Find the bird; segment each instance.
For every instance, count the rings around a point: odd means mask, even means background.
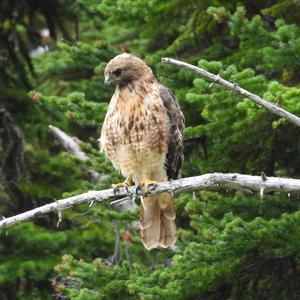
[[[175,245],[177,238],[175,221],[176,212],[172,193],[166,192],[156,195],[147,195],[151,186],[155,186],[158,182],[162,182],[180,177],[181,169],[184,161],[183,146],[185,119],[178,102],[171,91],[156,79],[150,67],[141,59],[131,53],[123,53],[111,59],[107,64],[104,71],[105,83],[115,85],[115,91],[112,97],[101,129],[100,144],[101,150],[112,163],[115,168],[126,178],[124,182],[112,185],[116,189],[136,185],[145,191],[145,196],[141,197],[140,210],[140,234],[144,247],[148,250],[155,248],[165,248]]]

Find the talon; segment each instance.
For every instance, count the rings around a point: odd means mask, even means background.
[[[138,192],[141,188],[139,185],[137,185],[135,193],[136,193],[137,196]]]
[[[113,191],[115,196],[117,196],[117,188],[116,190],[113,186]]]
[[[132,185],[133,185],[132,177],[131,179],[130,177],[128,178],[123,182],[115,184],[112,184],[112,187],[115,193],[118,189],[122,188],[126,188],[127,194],[129,191],[128,187]]]
[[[139,186],[138,185],[135,190],[136,196],[138,192],[141,188]]]
[[[121,188],[124,188],[126,186],[125,183],[115,183],[117,184],[112,184],[112,188],[115,190],[117,190]]]
[[[141,202],[141,197],[136,197],[133,199],[133,203],[137,206],[140,206]]]
[[[142,188],[143,186],[144,190],[144,193],[147,195],[148,194],[150,190],[149,187],[151,186],[152,188],[151,190],[153,190],[157,184],[157,182],[152,180],[145,180],[141,182],[138,185],[137,190]]]

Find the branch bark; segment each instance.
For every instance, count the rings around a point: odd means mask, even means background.
[[[264,193],[272,192],[300,193],[300,179],[294,179],[273,177],[245,175],[234,173],[212,173],[199,176],[186,178],[160,183],[153,189],[151,190],[149,195],[159,194],[163,192],[169,192],[175,195],[184,192],[190,192],[200,190],[216,190],[224,188],[252,192],[256,192],[262,197]],[[100,191],[91,191],[75,196],[53,202],[9,218],[3,218],[0,222],[0,228],[7,228],[16,224],[24,222],[34,218],[38,216],[52,212],[59,212],[65,209],[87,202],[95,202],[93,201],[114,203],[120,201],[131,201],[137,196],[144,196],[143,190],[136,193],[136,187],[134,186],[126,190],[125,188],[118,190],[115,195],[113,189],[109,189]]]
[[[49,125],[48,127],[50,132],[58,143],[68,152],[70,153],[79,159],[83,161],[89,160],[88,156],[81,150],[80,145],[80,140],[76,138],[72,137],[68,135],[63,131],[57,127],[53,126],[54,125]]]
[[[162,63],[171,64],[189,69],[194,71],[201,76],[206,78],[214,82],[218,83],[222,85],[227,89],[235,92],[244,97],[249,99],[268,110],[272,113],[287,120],[296,126],[300,127],[300,118],[293,114],[278,106],[263,99],[257,95],[250,92],[240,87],[236,83],[232,83],[222,78],[218,75],[213,74],[203,69],[187,63],[177,60],[169,58],[162,58],[161,61]]]

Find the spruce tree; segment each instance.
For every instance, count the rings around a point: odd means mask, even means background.
[[[173,0],[161,1],[113,1],[77,0],[73,2],[65,1],[50,1],[37,7],[30,2],[14,5],[5,0],[2,5],[0,27],[2,67],[0,78],[2,88],[0,116],[0,154],[2,166],[0,186],[1,214],[9,216],[52,201],[94,189],[101,190],[120,180],[120,176],[98,150],[99,130],[103,121],[113,89],[103,86],[103,72],[106,63],[119,52],[129,51],[143,58],[155,72],[156,77],[176,94],[186,118],[184,177],[214,172],[235,172],[258,175],[263,171],[269,176],[298,177],[300,173],[298,156],[300,143],[297,128],[247,100],[201,78],[191,71],[159,64],[161,56],[175,57],[202,67],[300,116],[298,75],[300,48],[299,7],[295,1],[241,1],[237,4],[230,1],[184,1]],[[299,248],[300,220],[298,196],[275,193],[261,196],[221,189],[217,191],[205,191],[182,194],[176,198],[179,239],[174,249],[146,251],[141,244],[136,224],[138,211],[119,212],[107,205],[95,205],[89,209],[87,204],[62,212],[62,222],[56,228],[58,216],[53,214],[1,232],[0,297],[11,299],[51,299],[53,294],[58,300],[66,296],[72,299],[296,299],[299,295]],[[48,132],[48,125],[53,125],[80,139],[82,148],[89,157],[89,161],[82,161],[63,151]],[[87,174],[90,169],[110,176],[98,183],[92,182]],[[50,51],[34,57],[29,52],[37,46],[46,43]],[[49,28],[51,40],[45,42],[33,30]],[[13,23],[10,16],[17,16]]]

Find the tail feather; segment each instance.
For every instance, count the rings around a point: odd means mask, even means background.
[[[151,197],[143,197],[141,203],[141,213],[140,217],[141,225],[141,237],[145,248],[149,250],[153,248],[161,247],[166,248],[166,247],[174,245],[177,239],[176,234],[176,226],[174,221],[176,216],[175,207],[173,201],[172,195],[168,193],[163,193],[159,195]]]
[[[164,248],[166,248],[174,245],[177,239],[176,234],[176,226],[174,220],[169,220],[165,218],[164,217],[161,228],[163,228],[163,230],[161,230],[160,241],[160,246]]]

